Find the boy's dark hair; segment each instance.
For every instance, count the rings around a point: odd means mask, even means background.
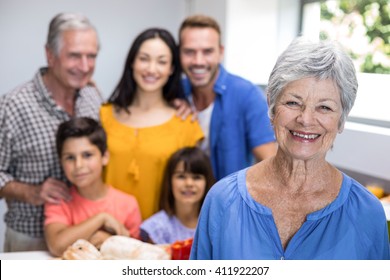
[[[194,147],[187,147],[179,150],[172,155],[168,161],[166,166],[162,185],[162,189],[160,199],[160,209],[161,209],[168,213],[168,215],[175,215],[175,200],[173,195],[172,186],[172,178],[175,170],[178,164],[182,161],[184,162],[184,170],[191,173],[198,174],[205,176],[206,180],[205,192],[202,198],[200,206],[202,206],[204,200],[207,193],[211,187],[215,182],[209,157],[199,148]]]
[[[73,118],[60,124],[57,131],[56,138],[56,145],[58,156],[61,158],[62,149],[65,141],[70,138],[76,138],[87,137],[92,144],[98,147],[98,148],[103,155],[107,149],[107,137],[105,132],[102,126],[98,122],[91,118],[85,117],[79,117],[77,118]]]

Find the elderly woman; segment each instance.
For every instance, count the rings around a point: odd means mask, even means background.
[[[218,182],[209,192],[202,209],[191,253],[191,259],[389,259],[389,245],[386,220],[383,209],[379,201],[360,184],[343,173],[326,161],[326,153],[332,146],[337,133],[342,132],[345,120],[353,105],[358,87],[353,64],[350,58],[334,44],[329,42],[311,43],[302,38],[295,39],[284,53],[279,57],[270,76],[268,88],[269,110],[279,147],[277,153],[274,157],[231,175]]]

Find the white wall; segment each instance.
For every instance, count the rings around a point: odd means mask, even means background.
[[[221,38],[223,43],[225,42],[226,28],[226,10],[227,4],[229,0],[187,0],[187,14],[205,14],[210,16],[216,19],[219,24],[221,28],[222,38]]]
[[[390,181],[390,129],[374,127],[360,124],[350,123],[346,123],[346,126],[343,132],[339,135],[337,137],[332,151],[328,153],[327,158],[330,162],[342,168],[348,169],[357,172],[376,177]],[[386,191],[390,193],[390,185],[385,186]]]
[[[278,37],[278,1],[268,1],[248,0],[240,1],[230,0],[228,5],[227,14],[227,31],[225,57],[226,67],[235,73],[245,77],[255,83],[260,84],[266,84],[270,70],[272,69],[275,59],[278,53],[275,47]]]
[[[270,73],[278,55],[288,45],[298,32],[299,0],[280,0],[276,1],[262,0],[218,0],[214,1],[202,0],[189,0],[189,9],[190,13],[205,13],[212,16],[219,21],[222,31],[222,41],[225,47],[224,64],[229,71],[242,76],[257,84],[266,84]]]

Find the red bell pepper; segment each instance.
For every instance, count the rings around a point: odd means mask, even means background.
[[[188,239],[174,242],[171,246],[172,260],[188,260],[189,258],[192,245],[193,241],[193,237]]]

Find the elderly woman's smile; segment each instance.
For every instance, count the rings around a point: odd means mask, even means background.
[[[298,140],[304,140],[305,142],[308,141],[310,142],[313,141],[321,135],[319,134],[313,134],[298,132],[294,131],[290,131],[291,134]]]

